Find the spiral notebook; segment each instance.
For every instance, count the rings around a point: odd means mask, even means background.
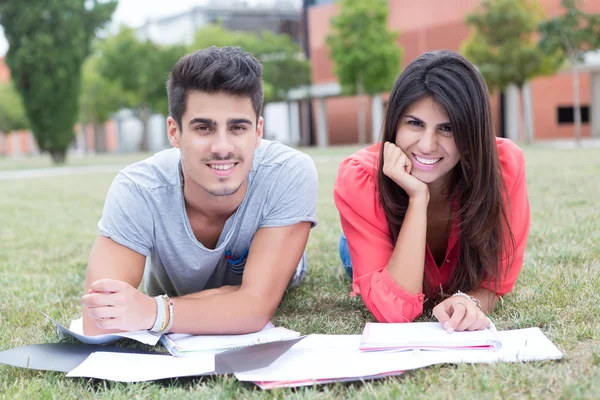
[[[420,323],[367,323],[363,331],[360,346],[360,351],[398,351],[418,349],[423,350],[482,350],[495,351],[503,347],[494,327],[477,331],[468,331],[448,333],[444,330],[439,322],[424,322]]]

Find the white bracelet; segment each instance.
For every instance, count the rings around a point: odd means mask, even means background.
[[[156,318],[154,324],[150,330],[152,332],[159,332],[160,328],[164,326],[165,318],[165,309],[164,298],[161,297],[163,296],[157,296],[154,298],[156,303],[157,309],[157,313]]]
[[[469,299],[475,303],[477,307],[481,310],[481,304],[479,300],[474,297],[460,291],[458,291],[452,296],[456,296],[463,297]]]
[[[169,297],[169,296],[165,294],[166,295],[160,296],[164,299],[162,300],[168,302],[169,312],[169,320],[168,324],[165,328],[161,333],[168,333],[173,324],[174,306],[172,301]]]

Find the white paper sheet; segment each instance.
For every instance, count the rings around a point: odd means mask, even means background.
[[[156,345],[161,337],[147,331],[124,332],[120,333],[93,336],[83,335],[83,329],[82,318],[77,319],[72,321],[69,329],[65,327],[44,313],[44,315],[51,320],[56,327],[60,339],[66,336],[74,337],[82,343],[91,344],[104,344],[125,338],[128,338],[149,345]]]
[[[468,350],[430,351],[416,350],[400,352],[361,352],[358,348],[360,344],[361,336],[311,335],[294,346],[272,363],[266,367],[234,373],[239,381],[251,381],[268,388],[282,386],[292,386],[341,380],[359,380],[369,377],[386,376],[400,373],[404,371],[444,363],[473,363],[512,362],[557,359],[562,358],[562,354],[545,336],[538,328],[524,329],[497,333],[504,346],[498,351],[476,351]]]
[[[261,344],[294,339],[300,336],[299,332],[294,331],[279,327],[275,328],[270,322],[260,331],[255,333],[236,335],[200,335],[172,334],[164,335],[161,341],[166,348],[175,356],[193,355],[204,352],[217,352]]]
[[[447,333],[438,322],[424,322],[420,323],[367,323],[363,332],[360,349],[364,351],[399,350],[423,349],[427,350],[442,349],[453,349],[457,350],[464,349],[498,350],[501,346],[495,331],[488,329],[477,331],[470,331]]]
[[[103,379],[122,382],[136,382],[188,376],[195,376],[213,373],[215,369],[215,362],[214,355],[209,354],[192,358],[179,358],[168,355],[152,355],[121,353],[94,352],[84,362],[65,376],[70,377],[83,377]]]

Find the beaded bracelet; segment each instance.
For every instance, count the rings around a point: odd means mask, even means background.
[[[476,298],[472,296],[467,294],[460,291],[458,291],[452,296],[456,296],[463,297],[469,299],[475,303],[477,307],[481,310],[481,305],[480,301]]]

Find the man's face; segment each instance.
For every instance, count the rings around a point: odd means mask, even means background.
[[[169,139],[172,145],[179,148],[181,152],[183,174],[186,180],[190,180],[214,196],[229,196],[235,194],[245,182],[253,163],[254,151],[259,145],[263,134],[263,120],[261,116],[257,122],[251,99],[234,96],[224,93],[210,94],[198,91],[192,91],[188,93],[186,110],[182,117],[181,133],[176,123],[170,116],[168,120]]]

